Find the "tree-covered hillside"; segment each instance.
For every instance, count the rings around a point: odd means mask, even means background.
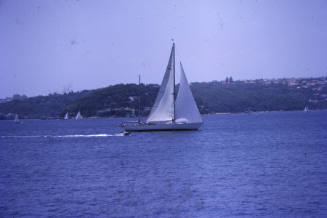
[[[193,94],[197,101],[203,113],[222,112],[233,112],[260,111],[291,110],[301,110],[308,104],[308,100],[311,95],[311,90],[292,88],[286,85],[278,84],[265,85],[261,84],[253,84],[235,83],[222,85],[217,82],[212,82],[210,83],[193,83],[192,86]]]
[[[307,105],[311,109],[327,109],[327,79],[316,80],[312,79],[300,80],[295,83],[286,82],[282,80],[279,82],[268,82],[263,80],[227,82],[215,82],[192,83],[191,88],[199,109],[202,114],[209,113],[231,112],[231,113],[252,111],[301,110]],[[64,94],[51,94],[47,96],[41,96],[26,98],[16,98],[8,102],[0,103],[0,118],[5,119],[11,119],[16,112],[23,118],[62,118],[67,111],[70,116],[75,116],[78,111],[81,111],[82,115],[86,117],[129,116],[137,115],[138,101],[138,96],[141,95],[141,115],[144,116],[148,114],[154,102],[157,93],[159,89],[158,85],[151,84],[139,86],[135,84],[120,84],[94,90],[77,92],[72,92]]]
[[[18,113],[21,118],[37,118],[42,119],[55,118],[59,117],[62,110],[64,109],[65,105],[69,104],[91,93],[91,91],[83,91],[81,92],[72,92],[64,94],[51,94],[47,96],[39,96],[14,100],[0,104],[0,118],[4,119],[5,118],[12,118],[14,114]]]

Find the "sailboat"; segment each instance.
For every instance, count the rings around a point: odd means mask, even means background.
[[[175,99],[175,44],[173,43],[168,64],[166,70],[166,71],[154,104],[148,117],[147,118],[146,122],[142,122],[126,123],[121,125],[127,132],[136,131],[162,131],[185,130],[195,130],[199,129],[203,122],[189,86],[182,64],[180,62],[180,82],[179,89],[176,100]]]
[[[75,118],[76,120],[83,119],[83,117],[80,112],[79,110]]]
[[[69,118],[69,116],[68,111],[65,115],[64,120],[68,120]]]
[[[20,123],[20,120],[18,114],[15,114],[14,122],[18,124]]]
[[[303,111],[305,112],[309,112],[309,110],[308,106],[305,106],[304,110]]]

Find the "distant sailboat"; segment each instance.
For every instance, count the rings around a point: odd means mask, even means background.
[[[64,119],[67,120],[69,119],[69,116],[68,111],[65,115]]]
[[[308,106],[305,106],[304,110],[303,111],[305,112],[309,112],[309,110]]]
[[[20,120],[18,114],[16,114],[14,120],[15,123],[20,123]]]
[[[83,119],[83,117],[80,112],[79,110],[75,118],[76,120]]]
[[[153,107],[145,123],[138,122],[122,124],[126,132],[133,131],[145,131],[190,130],[197,130],[201,126],[203,122],[200,114],[187,81],[182,64],[180,62],[180,82],[178,94],[175,101],[175,45],[173,44],[167,68]]]

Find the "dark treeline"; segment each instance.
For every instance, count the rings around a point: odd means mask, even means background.
[[[0,119],[11,119],[16,112],[21,118],[39,118],[43,119],[54,118],[62,118],[67,111],[70,116],[75,116],[78,111],[81,111],[82,115],[86,117],[132,116],[137,115],[138,101],[138,96],[141,95],[141,115],[144,116],[148,114],[154,102],[159,86],[151,84],[139,86],[135,84],[120,84],[94,90],[77,92],[72,92],[64,94],[51,94],[47,96],[41,96],[17,99],[0,104]],[[214,82],[192,83],[191,88],[199,109],[202,114],[213,113],[232,113],[256,111],[297,110],[302,110],[306,105],[311,109],[327,109],[327,99],[312,100],[314,96],[327,96],[327,87],[324,86],[317,91],[313,88],[291,86],[287,84],[280,83],[276,84],[266,84],[261,82],[249,83],[237,81],[232,83]]]

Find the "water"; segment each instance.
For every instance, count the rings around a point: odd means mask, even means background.
[[[308,113],[298,112],[237,114],[233,115],[212,115],[204,116],[205,123],[200,131],[186,132],[167,132],[133,133],[129,136],[119,135],[119,124],[123,119],[91,119],[75,121],[53,120],[23,120],[23,124],[16,124],[11,121],[0,121],[0,217],[154,217],[323,217],[327,217],[327,111],[317,111]]]

